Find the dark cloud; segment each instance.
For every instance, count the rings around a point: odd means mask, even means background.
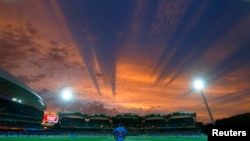
[[[29,34],[33,36],[37,36],[38,34],[38,29],[35,28],[33,24],[29,23],[25,23],[27,24],[25,25]]]
[[[34,32],[35,31],[31,32],[27,30],[31,30],[30,24],[23,26],[15,27],[11,25],[6,25],[0,28],[0,45],[1,51],[0,53],[1,67],[12,67],[17,68],[22,66],[19,66],[19,61],[25,60],[29,55],[29,48],[32,47],[36,47],[36,44],[33,37],[35,36]],[[13,61],[14,60],[17,62],[13,63]]]
[[[1,0],[0,3],[1,5],[1,3],[4,4],[16,4],[22,1],[20,0]]]
[[[171,78],[167,84],[167,85],[171,83],[190,67],[195,64],[195,63],[207,50],[212,48],[214,44],[216,44],[223,36],[227,34],[228,31],[234,27],[237,22],[247,16],[245,11],[246,9],[240,11],[234,12],[236,11],[235,7],[231,7],[231,3],[229,0],[225,3],[218,2],[212,1],[202,12],[204,13],[202,17],[194,23],[196,25],[188,33],[184,34],[186,30],[188,23],[194,22],[189,18],[191,15],[195,17],[194,13],[197,14],[201,14],[194,11],[199,9],[199,3],[193,3],[183,17],[181,23],[171,37],[168,44],[168,48],[165,49],[159,62],[156,68],[164,65],[163,69],[160,73],[156,82],[162,81],[169,76]],[[234,15],[229,18],[225,18],[224,15]]]
[[[65,62],[65,60],[68,56],[67,52],[65,48],[51,47],[53,48],[50,48],[48,56],[48,60],[53,61],[55,63],[60,64]]]
[[[77,101],[79,102],[74,102],[74,103],[67,107],[68,108],[67,110],[73,111],[77,111],[82,112],[88,114],[97,114],[95,113],[103,114],[107,114],[111,116],[114,115],[118,114],[120,112],[117,109],[113,108],[106,108],[105,105],[99,102],[95,101],[92,102],[88,101]]]
[[[241,103],[238,101],[244,101],[244,99],[249,99],[248,103],[249,101],[250,103],[250,88],[246,89],[244,89],[237,91],[233,93],[229,93],[222,96],[220,96],[216,97],[210,100],[214,102],[212,103],[220,103],[218,104],[214,104],[215,107],[218,106],[228,105],[229,104],[228,101],[231,101],[232,106],[234,106],[240,104],[244,104],[246,103]],[[235,104],[232,104],[233,103]]]
[[[50,93],[50,90],[46,88],[42,88],[38,90],[37,89],[37,94],[38,92],[41,96],[42,95],[46,96],[47,93]]]
[[[248,68],[250,67],[249,65],[250,47],[249,49],[250,43],[246,43],[241,46],[234,52],[227,57],[222,61],[215,67],[209,71],[208,72],[206,75],[208,79],[209,83],[211,83],[221,78],[222,78],[228,74],[242,67],[248,66]]]
[[[45,74],[38,74],[40,75],[32,76],[25,76],[21,75],[16,77],[21,80],[21,81],[26,83],[29,84],[34,82],[38,82],[42,80],[48,76]]]

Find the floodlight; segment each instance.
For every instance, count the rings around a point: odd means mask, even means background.
[[[203,90],[204,86],[204,82],[200,79],[198,79],[194,81],[194,87],[201,92],[202,97],[206,106],[208,112],[213,125],[215,124],[214,119],[211,112],[209,107],[205,96]]]
[[[196,80],[194,83],[194,87],[198,90],[202,90],[204,87],[204,82],[203,81],[199,79],[200,80]]]
[[[12,98],[12,101],[17,101],[17,99],[16,98]]]
[[[63,100],[67,100],[71,99],[72,96],[72,92],[68,89],[63,89],[62,94],[62,96]]]

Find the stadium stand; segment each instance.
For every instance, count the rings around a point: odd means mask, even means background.
[[[8,72],[3,69],[0,69],[0,124],[0,130],[26,130],[24,131],[31,130],[41,130],[41,123],[43,119],[44,113],[45,108],[46,110],[46,106],[43,100],[39,95],[26,85],[15,77],[15,76]]]
[[[118,114],[112,118],[112,126],[113,128],[117,126],[119,125],[117,124],[122,124],[122,126],[123,126],[127,129],[130,134],[132,133],[136,134],[140,132],[141,132],[142,126],[142,119],[139,115],[131,113],[120,113],[122,114]]]
[[[105,114],[91,114],[90,116],[89,114],[89,118],[88,125],[89,123],[89,128],[93,130],[91,131],[97,131],[105,133],[107,133],[111,131],[111,117],[109,115]]]
[[[145,133],[150,132],[164,131],[167,127],[167,123],[166,118],[164,115],[156,113],[152,113],[152,114],[145,115],[143,119],[143,128]]]
[[[60,112],[62,113],[58,113],[59,120],[58,121],[58,125],[57,127],[61,129],[82,129],[86,128],[85,129],[89,127],[88,122],[88,115],[80,112]]]
[[[164,115],[165,114],[154,113],[143,116],[140,116],[136,114],[130,113],[124,113],[118,114],[112,117],[106,114],[92,114],[90,115],[78,112],[66,112],[64,113],[59,113],[59,119],[58,123],[56,127],[62,131],[70,130],[79,132],[86,134],[91,134],[95,133],[96,134],[111,133],[112,130],[120,124],[128,130],[130,135],[147,134],[160,134],[165,133],[180,132],[185,133],[182,131],[192,131],[190,132],[196,131],[197,127],[196,126],[196,113],[188,112],[176,112]]]
[[[168,128],[192,128],[196,127],[196,113],[192,112],[174,112],[172,113],[171,113],[167,115],[166,116],[166,117],[168,121]]]

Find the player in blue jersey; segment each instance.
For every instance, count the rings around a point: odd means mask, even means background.
[[[128,133],[128,131],[120,124],[119,123],[118,127],[115,128],[112,133],[113,134],[116,141],[124,141],[124,140],[126,137]]]

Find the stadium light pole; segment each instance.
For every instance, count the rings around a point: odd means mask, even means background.
[[[63,88],[61,92],[62,96],[62,101],[63,99],[62,103],[61,112],[63,112],[64,108],[65,102],[70,100],[72,97],[72,92],[67,88]]]
[[[206,98],[203,91],[204,86],[204,82],[201,80],[195,80],[194,83],[194,87],[201,92],[202,97],[204,102],[209,115],[211,120],[212,124],[215,125],[215,122],[210,109],[207,102]]]

